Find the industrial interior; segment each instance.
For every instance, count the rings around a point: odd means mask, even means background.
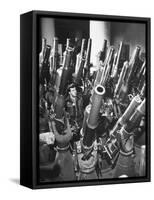
[[[146,105],[145,88],[146,90],[146,66],[145,25],[140,23],[117,22],[76,19],[41,17],[39,24],[39,110],[39,182],[79,181],[86,180],[98,180],[102,181],[106,179],[137,177],[141,177],[146,175],[146,127],[145,121]]]

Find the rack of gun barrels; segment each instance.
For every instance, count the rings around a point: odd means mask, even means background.
[[[72,39],[67,39],[63,49],[56,36],[53,40],[53,46],[48,45],[46,39],[42,37],[42,49],[39,55],[39,93],[40,97],[39,101],[40,137],[40,172],[42,181],[73,180],[116,178],[123,176],[126,177],[145,176],[145,154],[146,150],[145,139],[145,117],[146,61],[143,55],[145,54],[140,46],[136,47],[130,56],[130,45],[124,42],[120,42],[118,47],[108,46],[108,40],[102,41],[102,51],[98,50],[97,63],[94,67],[91,61],[92,38],[72,42]]]

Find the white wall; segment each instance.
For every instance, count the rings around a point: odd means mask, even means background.
[[[0,22],[1,26],[0,35],[0,57],[1,61],[0,68],[0,90],[1,94],[0,101],[0,123],[1,127],[0,134],[1,135],[0,148],[0,199],[8,200],[12,199],[21,200],[27,200],[34,199],[39,200],[56,199],[92,200],[110,200],[108,199],[117,200],[140,200],[153,199],[154,182],[150,183],[111,185],[75,188],[55,189],[41,190],[33,191],[20,186],[16,183],[19,179],[19,61],[20,57],[19,50],[19,14],[31,10],[50,10],[70,12],[95,13],[100,14],[142,16],[152,17],[152,38],[154,34],[154,14],[152,1],[131,0],[127,1],[119,0],[103,0],[86,1],[80,0],[76,1],[68,0],[46,0],[42,1],[26,0],[27,1],[15,0],[12,1],[7,0],[1,1],[0,14]],[[152,124],[152,158],[154,155],[154,135],[153,137],[154,127]],[[152,58],[152,65],[151,69],[152,77],[154,76],[154,63]],[[154,91],[154,78],[152,78],[152,91]],[[152,55],[154,54],[153,43],[153,37],[152,40]],[[152,98],[152,102],[154,102],[154,92],[151,93]],[[152,169],[154,169],[154,158],[152,159]],[[152,172],[152,178],[154,178],[154,170]],[[154,108],[154,104],[152,104],[152,111]],[[154,118],[152,113],[152,122]]]
[[[102,46],[103,46],[104,39],[106,39],[108,43],[106,44],[109,45],[110,45],[110,22],[106,22],[90,20],[90,37],[92,40],[91,58],[91,62],[95,65],[97,65],[97,58],[96,58],[98,54],[98,52],[102,50]]]

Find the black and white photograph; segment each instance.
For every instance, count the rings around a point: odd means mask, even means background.
[[[154,99],[154,64],[153,60],[154,44],[153,36],[154,30],[154,14],[152,1],[131,0],[127,1],[119,0],[95,1],[49,0],[42,1],[30,0],[22,1],[18,0],[10,1],[6,0],[1,4],[0,21],[1,19],[0,44],[1,65],[0,82],[1,90],[0,105],[1,138],[0,149],[1,164],[0,169],[0,199],[8,200],[12,199],[21,200],[28,200],[32,199],[41,200],[55,199],[60,200],[70,199],[77,200],[128,200],[132,199],[139,200],[153,199],[154,156],[154,125],[153,121]]]
[[[140,21],[100,20],[76,18],[42,16],[39,18],[38,47],[37,51],[39,82],[38,86],[39,96],[38,104],[39,108],[39,143],[38,147],[39,157],[38,167],[39,175],[38,179],[40,183],[78,182],[94,180],[102,183],[106,180],[113,180],[146,177],[147,173],[147,142],[149,137],[147,129],[147,72],[150,68],[147,64],[147,41],[146,37],[147,31],[146,23]]]

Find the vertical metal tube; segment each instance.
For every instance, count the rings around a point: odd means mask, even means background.
[[[42,64],[45,54],[46,47],[47,43],[46,42],[46,38],[42,38],[42,47],[41,51],[39,55],[39,64]]]
[[[140,96],[138,95],[136,95],[132,100],[127,108],[123,114],[119,119],[110,133],[110,135],[115,135],[117,134],[117,130],[119,130],[122,126],[126,124],[126,121],[127,123],[129,119],[132,115],[134,111],[137,107],[142,102]]]
[[[91,51],[92,39],[90,38],[89,37],[88,42],[86,54],[85,63],[84,67],[87,71],[90,63],[90,59]]]
[[[67,38],[66,44],[66,48],[67,50],[70,46],[71,39],[69,38]]]
[[[84,65],[85,61],[84,56],[85,40],[86,39],[82,39],[81,52],[80,50],[79,61],[78,65],[79,63],[78,70],[75,80],[75,83],[78,85],[81,81],[81,80],[83,73]]]
[[[71,55],[72,49],[67,49],[64,56],[63,67],[62,75],[61,77],[61,81],[59,89],[59,94],[61,95],[65,95],[67,85],[69,76],[69,72],[70,68],[68,67],[70,67]]]
[[[121,91],[123,85],[124,87],[124,84],[127,88],[127,85],[130,73],[130,67],[128,61],[125,61],[121,72],[120,75],[119,79],[118,80],[118,84],[117,82],[114,94],[115,97],[119,98],[119,95]]]
[[[109,76],[111,69],[111,60],[113,57],[114,52],[114,48],[112,47],[110,47],[109,54],[108,58],[105,65],[104,66],[104,73],[102,74],[101,83],[104,87],[106,83],[109,77]]]
[[[139,106],[138,106],[133,114],[130,118],[128,122],[125,127],[125,128],[127,132],[131,132],[135,129],[134,128],[138,126],[141,120],[141,118],[145,113],[145,98]]]
[[[95,88],[93,96],[92,103],[89,116],[88,116],[85,129],[83,140],[83,145],[89,147],[93,144],[95,137],[95,130],[98,125],[98,119],[100,108],[102,104],[102,99],[105,92],[105,88],[103,86],[99,85],[98,84]]]
[[[133,113],[135,109],[135,107],[136,109],[138,105],[142,102],[140,96],[138,95],[134,97],[129,105],[125,111],[122,116],[119,120],[121,123],[121,124],[125,124],[131,116]]]
[[[56,70],[58,67],[58,41],[59,41],[57,37],[54,37],[53,48],[53,55],[52,60],[53,58],[52,66],[52,70],[55,71],[56,71]]]
[[[102,100],[103,96],[105,93],[105,88],[100,85],[97,85],[95,88],[92,101],[92,105],[89,117],[88,116],[88,120],[87,122],[89,127],[93,129],[97,127],[98,123],[98,117],[101,105],[102,105]]]

